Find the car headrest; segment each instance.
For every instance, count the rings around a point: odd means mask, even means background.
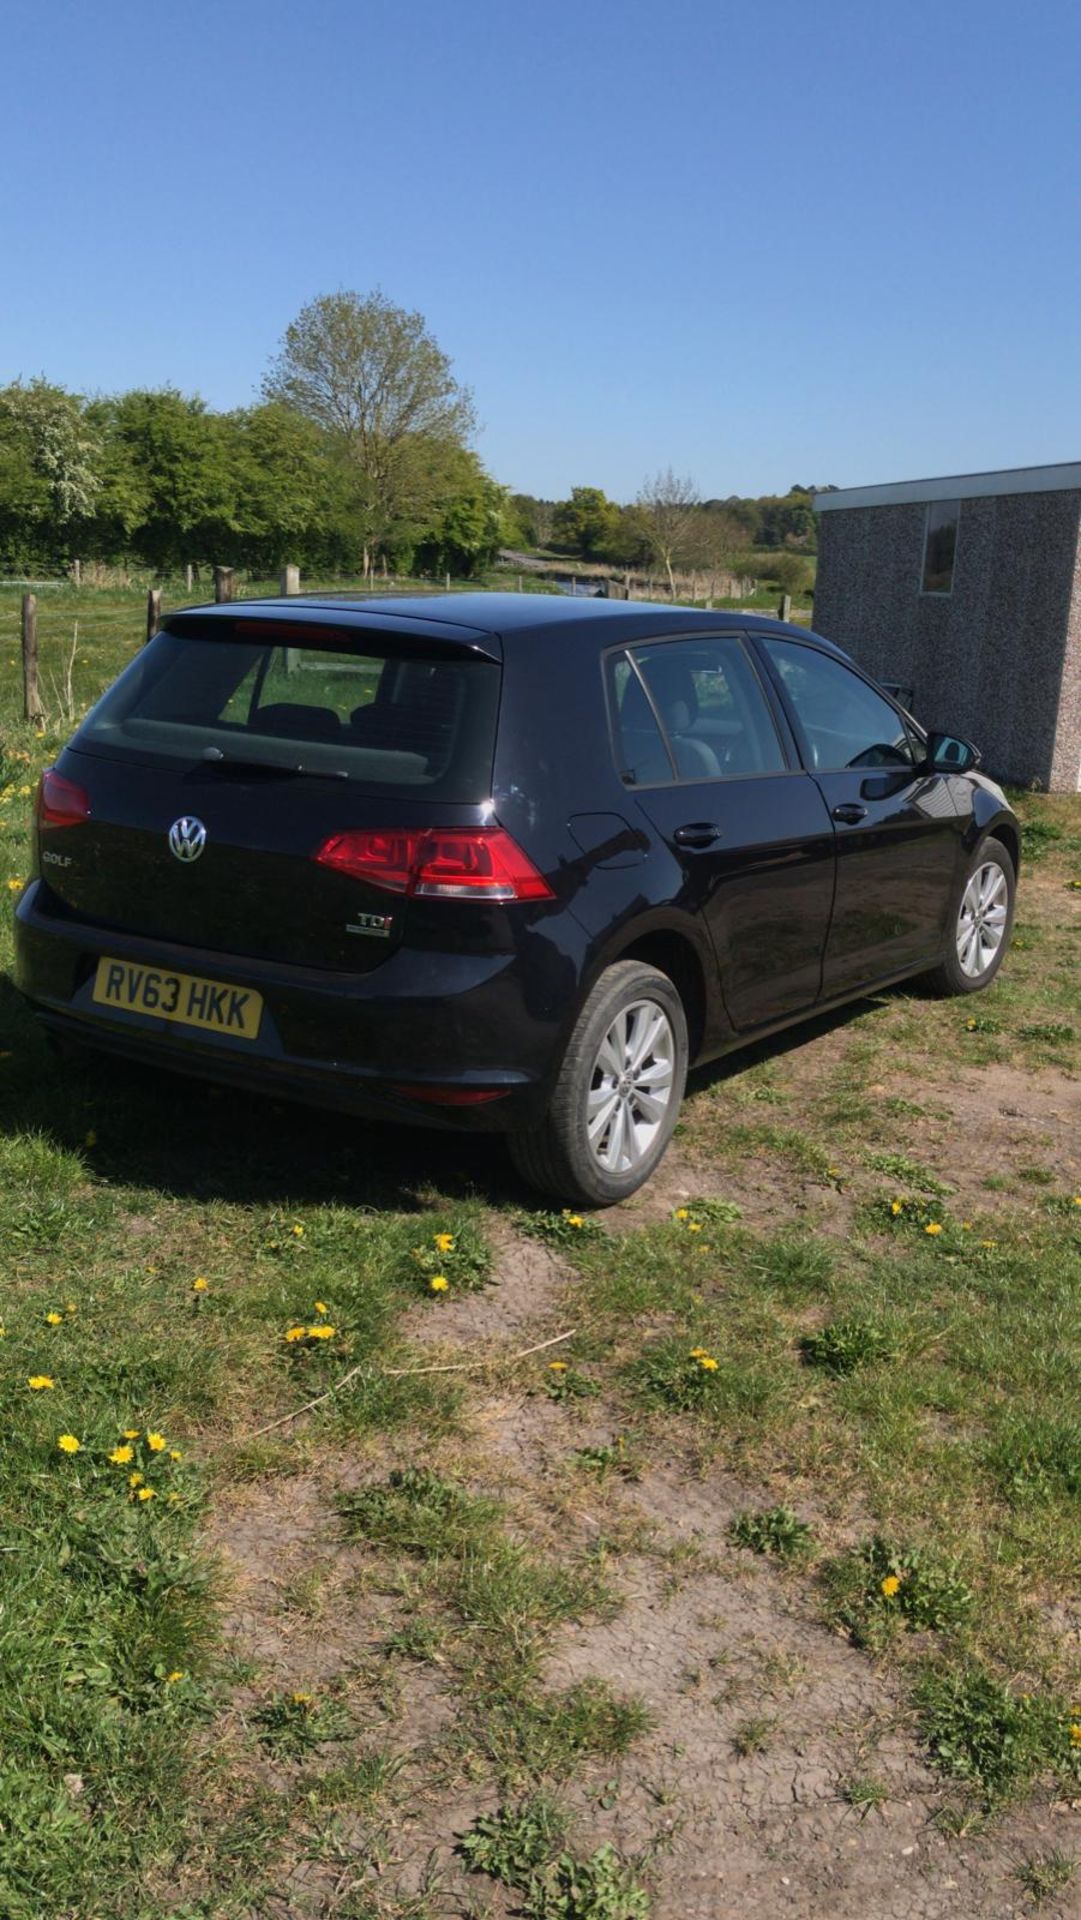
[[[645,675],[669,730],[673,732],[685,732],[692,726],[698,713],[698,703],[693,676],[684,664],[664,659],[663,654],[659,654],[649,661],[645,669]]]

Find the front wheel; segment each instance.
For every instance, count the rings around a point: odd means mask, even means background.
[[[589,994],[571,1035],[545,1120],[539,1128],[509,1135],[508,1144],[516,1169],[532,1185],[563,1203],[610,1206],[632,1194],[649,1178],[664,1153],[676,1123],[684,1091],[688,1062],[687,1023],[680,995],[668,976],[643,962],[620,961],[605,971]]]
[[[1007,848],[993,837],[982,842],[967,871],[951,920],[949,943],[943,962],[928,977],[928,985],[943,995],[963,995],[984,989],[994,979],[1008,949],[1015,909],[1016,879],[1013,861]]]

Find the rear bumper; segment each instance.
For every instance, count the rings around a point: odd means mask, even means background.
[[[400,949],[373,973],[349,974],[280,965],[118,933],[59,917],[45,909],[45,889],[34,881],[18,903],[15,931],[15,983],[48,1028],[93,1048],[182,1073],[373,1118],[472,1131],[504,1131],[533,1126],[543,1117],[573,999],[567,955],[533,936],[528,970],[519,953],[482,955]],[[173,1025],[149,1015],[102,1008],[91,997],[97,962],[103,956],[258,990],[265,1003],[259,1037],[251,1042]],[[422,1091],[453,1097],[488,1092],[499,1096],[479,1105],[429,1105]]]

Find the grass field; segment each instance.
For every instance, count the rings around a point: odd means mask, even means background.
[[[1027,852],[1014,955],[990,994],[961,1004],[896,991],[697,1076],[672,1154],[642,1197],[604,1218],[538,1212],[491,1145],[364,1127],[119,1068],[56,1063],[10,988],[11,912],[0,909],[0,1400],[0,1912],[14,1920],[434,1919],[445,1914],[600,1920],[758,1912],[838,1917],[1074,1911],[1081,1770],[1081,800],[1021,796]],[[13,900],[26,870],[30,793],[66,731],[55,696],[41,737],[19,721],[17,593],[0,590],[0,898]],[[140,642],[140,596],[63,591],[40,597],[46,685],[63,686],[63,652],[77,618],[76,707],[93,697]]]

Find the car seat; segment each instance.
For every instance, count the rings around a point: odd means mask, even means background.
[[[692,673],[681,661],[666,660],[661,652],[650,659],[644,670],[647,682],[661,712],[681,777],[693,780],[719,777],[721,771],[720,764],[711,746],[692,732],[698,713],[698,701]]]

